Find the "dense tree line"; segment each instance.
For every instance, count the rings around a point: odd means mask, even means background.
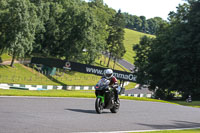
[[[169,23],[161,25],[156,35],[156,38],[143,37],[138,45],[133,46],[135,51],[136,51],[135,62],[137,78],[138,82],[142,84],[147,84],[152,91],[153,89],[156,93],[156,98],[172,98],[174,92],[178,92],[182,94],[183,98],[187,98],[190,94],[194,98],[199,98],[200,92],[200,7],[200,0],[188,0],[188,2],[181,5],[177,8],[177,12],[170,12],[169,17]]]
[[[124,31],[124,25],[116,26],[115,23],[123,23],[124,19],[121,17],[117,18],[122,12],[117,12],[106,5],[104,5],[103,0],[92,0],[88,3],[81,0],[22,0],[0,0],[0,52],[7,51],[13,56],[11,66],[12,66],[15,58],[33,55],[60,58],[68,60],[82,62],[90,64],[94,62],[96,58],[102,55],[103,50],[109,53],[119,53],[117,54],[109,54],[114,58],[121,58],[125,53],[123,41],[123,37],[114,37],[115,40],[111,39],[113,35],[121,36]],[[113,46],[113,50],[109,48]],[[118,48],[124,48],[121,50]]]
[[[166,23],[168,22],[159,17],[149,18],[151,19],[146,19],[146,17],[144,16],[139,16],[139,17],[135,15],[131,15],[127,13],[123,13],[123,14],[125,18],[125,27],[129,29],[135,30],[137,31],[146,33],[151,34],[156,34],[156,32],[159,28],[162,23]]]

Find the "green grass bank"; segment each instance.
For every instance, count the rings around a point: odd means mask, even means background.
[[[83,90],[78,91],[60,90],[45,90],[37,91],[21,90],[14,89],[8,90],[0,89],[0,96],[30,96],[47,97],[73,97],[90,98],[96,98],[95,93],[93,90],[87,90],[89,91]],[[131,97],[125,96],[120,96],[120,99],[134,100],[139,101],[147,101],[156,102],[171,103],[171,102],[160,100],[148,98]]]
[[[160,131],[156,131],[142,132],[143,133],[200,133],[200,129],[195,129],[191,130],[174,130]],[[136,133],[142,133],[140,132],[133,132]]]
[[[14,64],[15,67],[11,67],[8,65],[0,65],[0,83],[11,83],[15,84],[34,85],[76,85],[89,86],[93,86],[98,82],[101,77],[102,76],[98,76],[90,74],[86,74],[77,72],[67,71],[68,72],[58,71],[57,70],[56,75],[52,76],[47,76],[29,67],[25,66],[21,64]],[[131,83],[125,88],[128,89],[135,88],[133,87],[137,84],[135,83]],[[118,66],[115,67],[119,70],[121,70],[122,69]]]
[[[124,38],[125,36],[124,43],[126,50],[126,52],[123,58],[127,61],[131,63],[135,62],[134,61],[133,57],[135,56],[135,52],[133,51],[133,47],[134,45],[139,43],[140,42],[140,38],[146,35],[146,36],[151,37],[156,37],[153,35],[143,33],[128,29],[125,29],[125,34]]]

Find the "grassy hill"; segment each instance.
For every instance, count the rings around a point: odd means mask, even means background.
[[[0,63],[4,61],[7,61],[12,60],[10,59],[13,58],[6,53],[2,53],[4,54],[0,55]]]
[[[15,67],[13,68],[9,66],[0,66],[0,82],[3,83],[9,83],[33,85],[95,85],[100,78],[101,77],[93,75],[74,72],[69,72],[65,73],[60,71],[60,72],[58,71],[56,75],[52,76],[46,76],[42,74],[35,70],[21,64],[15,64]]]
[[[38,85],[36,84],[47,85],[95,85],[100,78],[100,76],[93,75],[91,74],[87,74],[76,72],[65,72],[57,70],[57,72],[55,76],[46,76],[38,72],[34,69],[28,67],[21,64],[15,64],[15,67],[13,68],[7,65],[0,65],[0,82],[3,83],[10,83],[27,84]],[[102,62],[102,65],[99,64],[100,60],[102,60],[101,58],[98,60],[96,60],[96,64],[94,65],[105,67],[105,66]],[[115,68],[118,70],[124,70],[119,66],[117,64]],[[111,62],[110,65],[111,68],[113,66],[113,62]],[[106,63],[107,61],[109,59],[106,59]]]
[[[124,44],[126,49],[126,53],[123,58],[127,61],[131,63],[135,62],[134,61],[133,57],[135,54],[133,50],[133,48],[134,44],[138,44],[140,40],[140,38],[146,35],[147,36],[151,37],[155,37],[155,36],[143,33],[128,29],[125,29],[125,37]]]

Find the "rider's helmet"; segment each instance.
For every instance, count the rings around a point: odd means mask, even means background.
[[[111,79],[113,76],[113,71],[111,69],[107,69],[104,71],[104,75],[106,79]]]

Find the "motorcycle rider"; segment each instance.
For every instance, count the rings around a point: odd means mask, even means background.
[[[115,101],[118,105],[119,102],[118,101],[118,91],[117,90],[118,84],[117,80],[115,76],[113,76],[113,70],[111,69],[106,69],[104,72],[104,76],[101,78],[105,78],[110,81],[109,87],[110,86],[112,88],[113,88],[115,97]]]

